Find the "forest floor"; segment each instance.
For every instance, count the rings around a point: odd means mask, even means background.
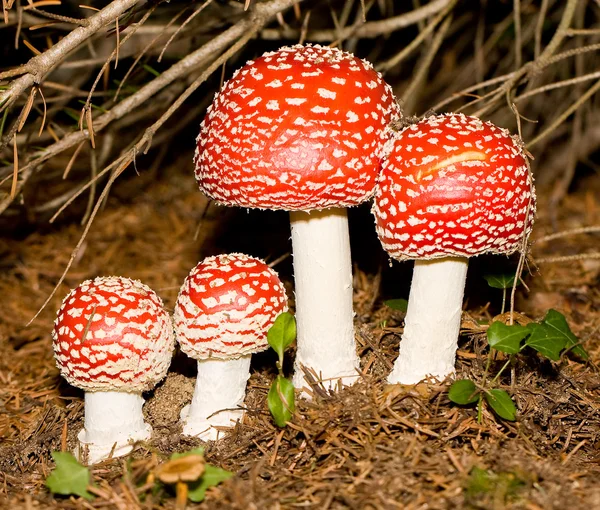
[[[553,363],[532,352],[519,357],[511,372],[499,381],[517,402],[518,414],[516,422],[503,421],[485,408],[479,423],[476,407],[452,405],[447,396],[449,382],[403,387],[383,383],[397,353],[403,314],[384,305],[384,298],[407,298],[411,264],[388,264],[377,244],[367,207],[351,213],[356,250],[355,294],[356,330],[364,375],[358,384],[332,395],[317,393],[311,402],[300,400],[292,425],[282,430],[273,425],[265,398],[275,372],[274,357],[268,353],[255,356],[246,404],[248,411],[243,422],[219,441],[204,445],[206,461],[236,473],[234,477],[208,492],[203,508],[428,509],[464,508],[585,509],[600,508],[600,378],[597,367],[600,357],[600,259],[532,264],[524,277],[529,290],[518,288],[515,310],[536,321],[552,308],[560,311],[592,357],[587,364],[566,356]],[[16,238],[8,235],[0,241],[0,508],[174,508],[175,498],[165,490],[154,494],[142,483],[158,461],[200,445],[200,441],[182,436],[178,421],[179,410],[189,400],[194,384],[194,363],[177,353],[167,379],[147,395],[146,415],[156,431],[152,442],[138,445],[128,462],[116,458],[91,468],[100,495],[92,501],[51,495],[43,483],[54,465],[50,452],[72,447],[83,418],[82,394],[61,379],[54,363],[50,334],[56,310],[66,293],[85,279],[100,275],[120,275],[139,279],[157,291],[171,310],[184,277],[202,257],[223,251],[244,251],[272,262],[289,250],[286,214],[224,210],[210,204],[198,191],[191,177],[175,169],[119,182],[93,225],[64,283],[34,322],[25,328],[57,283],[80,236],[82,228],[72,218]],[[600,234],[588,233],[539,242],[547,234],[600,223],[600,176],[587,176],[558,206],[552,207],[541,193],[532,247],[533,258],[580,254],[598,247]],[[471,264],[457,365],[457,376],[481,380],[487,357],[485,326],[499,311],[503,292],[487,287],[481,275],[506,262],[506,257],[484,257]],[[291,293],[291,257],[276,266]],[[498,358],[491,368],[496,370],[503,360]]]

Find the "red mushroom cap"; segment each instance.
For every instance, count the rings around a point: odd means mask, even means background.
[[[191,271],[181,288],[174,311],[174,317],[176,337],[183,352],[197,360],[211,358],[229,359],[264,350],[268,347],[266,333],[279,314],[287,310],[287,299],[284,287],[275,271],[261,260],[242,254],[236,253],[205,258]]]
[[[163,308],[163,303],[156,293],[141,282],[121,277],[98,277],[92,280],[85,281],[67,295],[59,309],[52,334],[56,363],[63,376],[70,384],[88,391],[107,391],[140,392],[151,388],[166,375],[174,347],[174,335],[170,316]]]
[[[216,96],[201,126],[195,159],[195,174],[201,190],[220,204],[265,209],[308,210],[357,205],[372,196],[381,164],[380,153],[386,139],[386,127],[399,110],[390,88],[368,62],[335,48],[296,45],[265,54],[237,71]]]
[[[535,193],[527,162],[520,143],[505,130],[476,118],[458,114],[446,114],[427,118],[404,129],[396,135],[390,153],[384,162],[373,207],[378,235],[385,250],[395,259],[429,259],[451,256],[473,256],[488,252],[508,254],[520,248],[524,236],[531,231],[535,210]]]

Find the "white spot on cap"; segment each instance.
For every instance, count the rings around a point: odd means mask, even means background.
[[[295,106],[298,106],[306,102],[308,100],[305,98],[286,98],[285,100],[287,104]]]
[[[271,100],[267,102],[266,107],[268,110],[272,110],[276,111],[280,109],[279,104],[277,100]]]
[[[322,160],[320,164],[317,166],[318,170],[322,170],[327,171],[332,170],[334,167],[330,164],[329,164],[327,160]]]
[[[352,111],[348,111],[346,114],[346,115],[348,122],[353,123],[358,121],[359,119],[358,115]],[[371,130],[372,132],[372,127]]]
[[[328,99],[335,99],[336,97],[336,92],[328,90],[323,88],[319,88],[317,91],[317,94],[322,97]]]

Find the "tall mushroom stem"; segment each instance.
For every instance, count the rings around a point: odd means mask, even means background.
[[[79,460],[85,461],[89,464],[94,464],[105,458],[122,456],[132,450],[132,442],[143,440],[151,438],[152,429],[150,425],[145,423],[142,411],[144,400],[140,393],[134,393],[111,391],[87,391],[84,398],[84,427],[78,434],[79,445],[76,454]]]
[[[296,211],[290,213],[294,264],[297,330],[297,349],[293,381],[297,389],[306,386],[302,366],[312,369],[327,388],[334,388],[340,381],[344,385],[354,384],[358,377],[358,358],[356,352],[353,323],[352,272],[347,214],[345,209],[335,208],[311,213]]]
[[[388,383],[414,384],[430,376],[441,379],[455,372],[454,366],[461,320],[462,304],[468,264],[468,259],[463,257],[449,257],[433,260],[415,260],[413,275],[403,336],[400,345],[400,353],[388,378]]]
[[[249,375],[251,355],[250,354],[234,359],[223,359],[211,358],[198,361],[198,373],[194,393],[191,404],[183,408],[180,415],[183,423],[183,433],[187,435],[196,436],[204,440],[218,440],[219,430],[213,427],[229,427],[243,417],[244,412],[241,408],[244,400],[247,382]]]

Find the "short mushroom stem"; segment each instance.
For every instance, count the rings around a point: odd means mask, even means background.
[[[294,262],[297,332],[297,349],[293,381],[296,388],[306,386],[302,366],[311,369],[328,388],[335,388],[340,380],[345,385],[353,384],[358,378],[358,361],[354,338],[352,288],[352,273],[347,214],[345,209],[336,209],[308,212],[290,212]]]
[[[183,433],[192,436],[196,436],[204,440],[217,440],[220,431],[213,427],[232,427],[234,423],[243,417],[244,411],[240,408],[243,404],[247,382],[249,375],[251,355],[246,355],[239,358],[227,360],[213,358],[198,361],[198,372],[192,403],[181,410],[181,418],[183,425]]]
[[[461,320],[462,304],[468,264],[468,259],[461,257],[449,257],[435,260],[416,260],[415,263],[403,336],[400,345],[400,354],[388,379],[388,383],[414,384],[428,377],[434,377],[441,380],[455,372],[455,359]]]
[[[115,457],[124,455],[132,450],[132,442],[146,440],[151,437],[152,429],[144,420],[142,410],[144,399],[139,393],[133,393],[110,391],[85,392],[84,412],[85,410],[84,427],[78,434],[79,444],[76,454],[78,458],[92,465],[110,456]]]

